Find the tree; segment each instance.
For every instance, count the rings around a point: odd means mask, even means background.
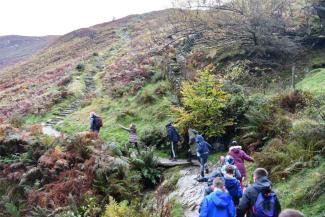
[[[183,83],[181,90],[182,98],[181,97],[182,106],[174,109],[177,115],[176,123],[180,128],[185,129],[191,127],[197,129],[201,133],[209,137],[212,137],[222,135],[224,133],[225,127],[232,124],[232,119],[225,119],[223,116],[223,109],[225,108],[228,94],[221,89],[222,85],[217,82],[214,75],[208,70],[203,70],[198,73],[197,81],[187,81]]]
[[[215,0],[178,0],[176,6],[178,8],[170,18],[171,26],[171,33],[169,39],[176,43],[180,41],[191,41],[191,43],[198,44],[210,48],[216,48],[226,50],[245,50],[248,56],[264,58],[268,60],[273,56],[286,58],[297,52],[299,45],[299,39],[296,35],[292,36],[292,30],[296,27],[292,19],[291,8],[291,0],[231,0],[227,1]],[[172,43],[168,40],[167,44]]]

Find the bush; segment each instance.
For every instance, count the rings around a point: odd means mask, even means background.
[[[245,145],[248,145],[250,150],[261,150],[262,146],[267,143],[271,139],[277,137],[282,137],[287,135],[292,126],[291,120],[286,116],[281,114],[275,109],[269,106],[262,105],[262,106],[256,108],[252,108],[245,114],[246,122],[241,128],[244,134],[241,137]]]
[[[158,183],[159,180],[161,176],[161,172],[158,168],[158,161],[154,154],[154,149],[150,148],[141,151],[140,155],[139,155],[135,158],[130,158],[130,162],[132,166],[133,169],[140,172],[142,176],[143,182],[144,180],[144,186],[151,187]]]
[[[83,72],[85,69],[85,65],[81,63],[80,63],[76,66],[76,70],[80,72]]]
[[[122,201],[119,203],[112,197],[109,198],[109,203],[106,207],[105,211],[102,216],[103,217],[150,217],[150,216],[149,212],[144,211],[139,205],[135,205],[131,203],[131,204],[127,201],[126,200]]]
[[[151,104],[155,102],[156,100],[156,99],[152,92],[148,91],[149,90],[145,90],[139,95],[138,96],[137,101],[139,102],[137,103]]]
[[[225,127],[233,124],[233,119],[223,116],[223,111],[225,108],[228,97],[228,94],[221,89],[222,85],[217,83],[216,79],[210,70],[204,70],[199,72],[198,78],[196,82],[192,81],[183,83],[181,90],[182,98],[181,100],[183,104],[182,107],[173,108],[177,116],[176,123],[181,129],[186,129],[190,127],[194,128],[208,137],[213,137],[222,135],[225,131]]]
[[[156,71],[158,72],[154,72],[153,76],[151,77],[151,81],[155,83],[159,82],[160,81],[165,80],[165,76],[163,72],[161,71]]]
[[[301,120],[294,123],[292,131],[290,134],[290,138],[298,144],[302,145],[303,146],[305,150],[305,154],[303,155],[307,157],[307,159],[311,159],[312,157],[318,153],[320,153],[322,149],[325,145],[325,124],[314,121],[307,119],[303,120]]]
[[[24,124],[24,120],[22,116],[18,114],[14,114],[16,115],[12,115],[9,120],[9,123],[13,126],[17,128],[23,127],[21,126]]]
[[[274,103],[280,107],[281,108],[289,112],[294,113],[295,113],[297,109],[301,109],[307,105],[309,100],[311,97],[301,91],[297,90],[293,91],[291,91],[280,94],[273,99]]]
[[[157,128],[150,128],[152,129],[145,130],[141,136],[140,141],[141,139],[141,143],[142,143],[146,146],[156,146],[157,148],[161,148],[162,145],[166,144],[167,140],[166,139],[165,130],[164,130]]]

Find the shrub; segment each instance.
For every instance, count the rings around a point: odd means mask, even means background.
[[[293,91],[291,91],[280,94],[273,99],[275,104],[279,106],[281,108],[289,112],[294,113],[295,113],[297,109],[302,109],[307,103],[310,97],[311,96],[309,96],[301,91],[297,90]]]
[[[199,72],[197,81],[191,81],[183,83],[181,90],[182,98],[181,100],[183,104],[182,106],[173,109],[177,116],[176,120],[176,124],[182,129],[186,129],[192,127],[196,129],[204,134],[209,137],[218,136],[225,132],[225,127],[233,124],[231,119],[224,117],[222,112],[226,105],[228,94],[221,89],[221,85],[217,83],[216,79],[209,70],[204,70]]]
[[[139,196],[141,188],[140,181],[141,183],[141,177],[138,171],[130,171],[128,162],[124,159],[111,157],[107,153],[103,153],[103,155],[98,158],[94,166],[95,170],[95,175],[94,186],[97,192],[106,198],[108,195],[112,196],[119,201],[125,200]]]
[[[21,126],[24,124],[24,120],[22,116],[18,114],[14,114],[16,115],[12,115],[9,120],[9,123],[13,126],[17,128],[23,127]]]
[[[310,159],[315,155],[320,152],[325,145],[325,124],[314,121],[307,119],[303,120],[301,120],[294,123],[292,131],[290,134],[290,138],[298,144],[302,145],[304,147],[305,151],[304,157],[305,156],[309,159]]]
[[[80,72],[83,72],[85,69],[85,65],[81,63],[80,63],[76,66],[76,70]]]
[[[140,141],[141,139],[141,143],[142,143],[146,146],[156,146],[157,148],[161,148],[162,145],[166,144],[167,141],[166,140],[165,130],[164,130],[157,128],[152,128],[145,130],[141,136]]]
[[[156,71],[158,72],[154,72],[153,76],[151,77],[151,81],[155,83],[159,82],[160,81],[165,80],[166,77],[162,71]]]
[[[154,90],[154,94],[161,97],[162,96],[166,95],[169,90],[168,84],[166,83],[160,83],[158,87]]]
[[[140,95],[139,94],[137,99],[138,103],[151,104],[156,101],[156,99],[152,92],[148,91],[149,90],[144,90]]]
[[[250,108],[248,112],[245,115],[246,120],[245,124],[241,128],[244,133],[241,138],[244,142],[244,144],[249,145],[249,149],[253,150],[257,150],[261,148],[268,141],[273,138],[277,137],[286,136],[289,130],[292,126],[291,120],[287,116],[280,114],[275,110],[271,107],[262,105],[262,107]]]
[[[141,151],[140,155],[139,155],[135,158],[131,158],[130,161],[131,164],[133,169],[138,171],[141,173],[143,181],[144,181],[144,186],[148,186],[149,187],[153,186],[158,183],[159,180],[161,175],[161,171],[157,169],[158,165],[158,161],[154,154],[154,149],[150,148]]]
[[[139,205],[135,205],[125,200],[119,203],[112,197],[109,198],[109,203],[106,207],[105,211],[102,216],[103,217],[150,217],[150,214],[142,209]]]

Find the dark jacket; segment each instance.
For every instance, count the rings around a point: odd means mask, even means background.
[[[199,217],[217,217],[215,216],[222,217],[235,217],[235,207],[231,197],[228,193],[219,191],[215,191],[210,194],[204,198],[202,204],[201,203],[200,213]]]
[[[180,137],[177,131],[174,126],[173,126],[170,124],[169,124],[166,126],[167,130],[167,137],[169,141],[176,142],[180,141]]]
[[[100,117],[93,115],[90,119],[90,130],[94,131],[98,131],[100,130],[100,126],[98,126],[97,121],[97,119]]]
[[[196,137],[197,149],[197,153],[201,154],[199,155],[204,155],[209,153],[209,146],[212,146],[208,143],[207,143],[201,135],[199,135]]]
[[[246,169],[244,164],[244,160],[253,162],[254,161],[253,158],[248,155],[242,150],[238,148],[233,148],[229,153],[229,155],[233,157],[235,161],[235,165],[236,165],[240,172],[242,177],[246,177]]]
[[[271,181],[269,181],[267,177],[262,177],[255,181],[255,183],[247,188],[241,200],[237,209],[237,217],[244,217],[246,212],[247,213],[247,217],[252,217],[252,215],[251,210],[255,203],[260,192],[267,193],[272,191],[271,189],[272,185]],[[277,216],[278,216],[281,210],[281,208],[280,204],[278,200],[276,200],[276,204]]]
[[[225,186],[227,190],[231,196],[236,206],[239,202],[239,198],[241,198],[243,193],[241,188],[240,183],[235,177],[229,177],[225,176],[224,178],[225,182]]]

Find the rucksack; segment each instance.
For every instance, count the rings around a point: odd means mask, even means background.
[[[277,199],[276,195],[274,192],[266,193],[260,192],[257,197],[257,199],[255,203],[252,208],[252,212],[254,217],[276,217],[277,213],[276,201]]]
[[[103,121],[101,117],[96,117],[95,122],[96,120],[96,124],[98,127],[102,127],[103,125]]]

